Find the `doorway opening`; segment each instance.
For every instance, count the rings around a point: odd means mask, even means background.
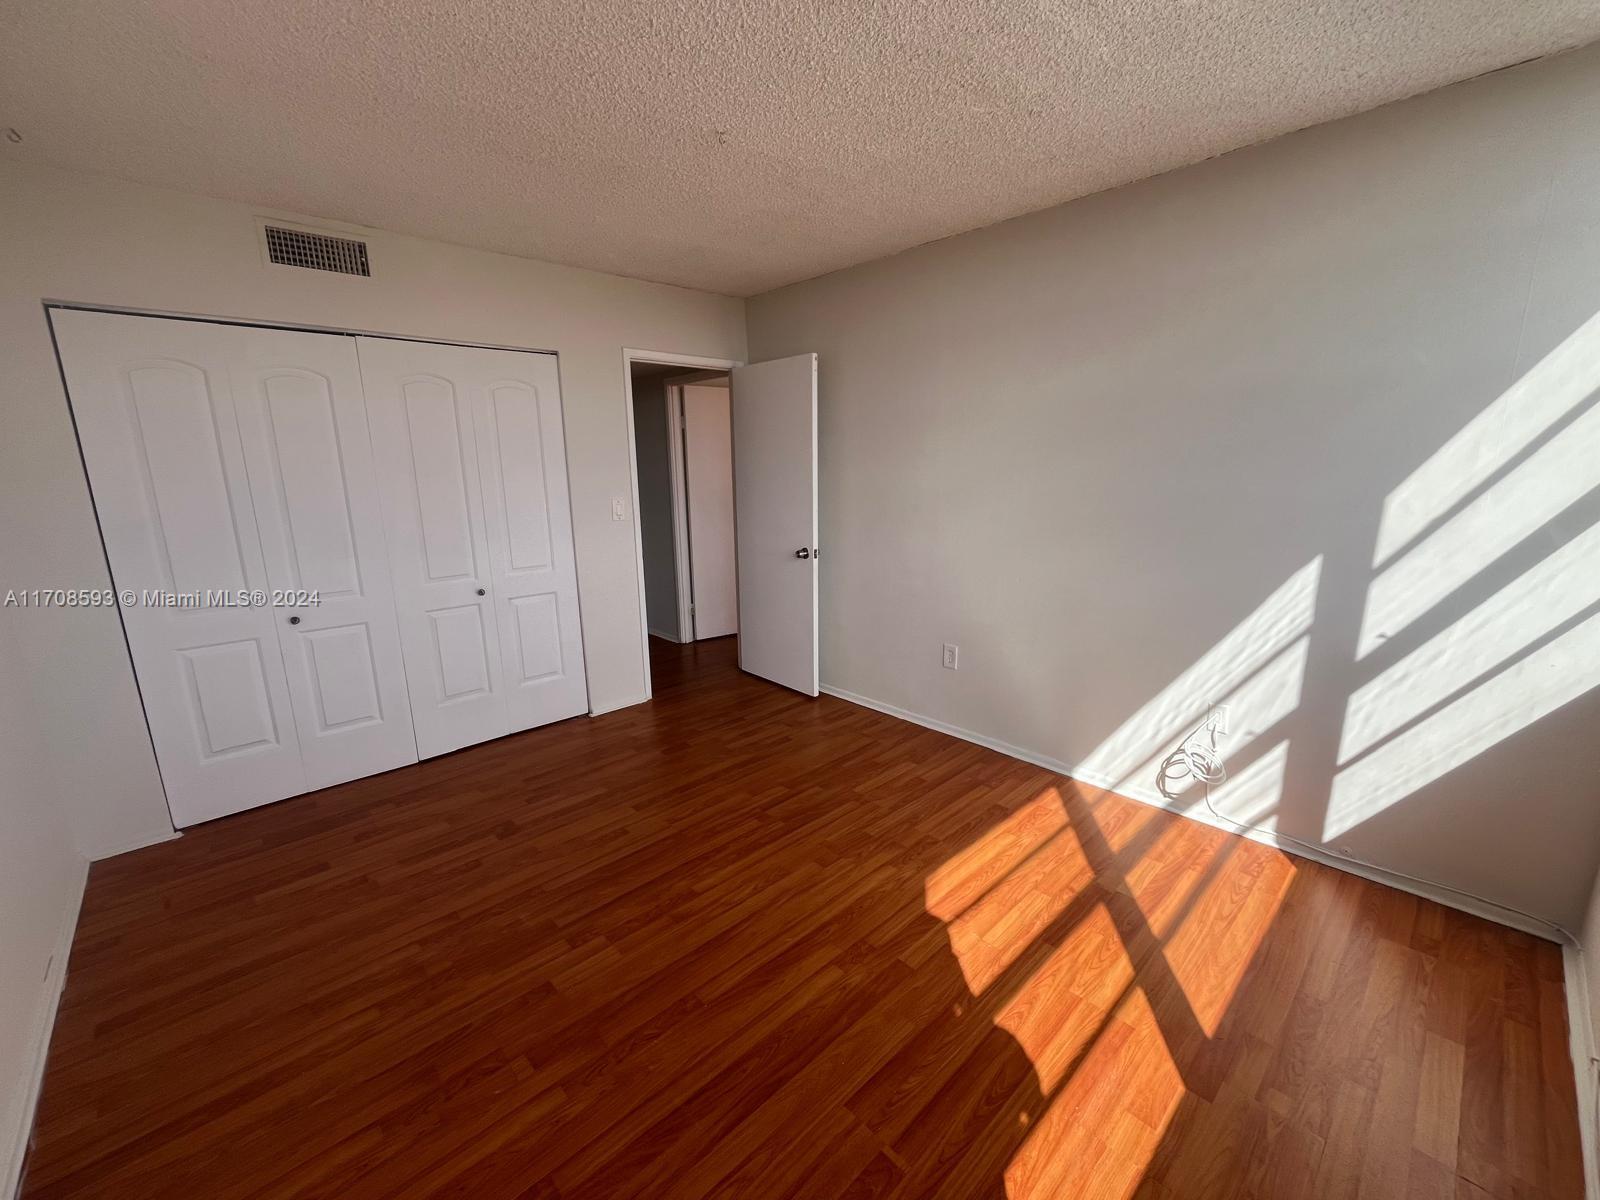
[[[625,349],[623,359],[634,507],[644,699],[652,699],[651,662],[671,653],[681,657],[712,641],[731,638],[738,669],[812,697],[819,694],[817,539],[817,355],[809,352],[752,364]],[[623,498],[617,497],[612,511],[619,521],[626,517]]]
[[[696,644],[737,637],[738,623],[729,370],[639,359],[628,362],[644,604],[648,646],[647,662]]]

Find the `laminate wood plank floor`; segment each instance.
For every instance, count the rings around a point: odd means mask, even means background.
[[[1581,1196],[1576,1106],[1558,947],[831,698],[808,700],[737,672],[732,641],[652,648],[656,700],[603,718],[574,720],[213,823],[93,868],[51,1052],[27,1198],[525,1197],[530,1200],[887,1197],[1364,1197],[1543,1200]]]

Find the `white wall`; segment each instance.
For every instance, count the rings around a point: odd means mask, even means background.
[[[1582,915],[1600,848],[1600,553],[1590,553],[1600,512],[1598,435],[1600,312],[1600,47],[1471,82],[1144,182],[771,293],[749,302],[751,359],[820,352],[824,683],[1070,764],[1129,793],[1159,801],[1156,764],[1217,699],[1231,703],[1230,787],[1217,795],[1225,811],[1573,926]],[[960,671],[941,670],[940,644],[960,644]]]
[[[679,625],[674,519],[670,458],[671,445],[664,379],[659,373],[636,374],[633,383],[635,441],[638,465],[639,514],[649,629],[674,641],[683,640]]]
[[[25,696],[17,688],[0,688],[0,1196],[12,1195],[23,1152],[37,1077],[65,964],[51,959],[60,951],[76,911],[84,876],[84,860],[73,847],[69,819],[50,781],[41,728]],[[16,609],[0,608],[0,681],[18,678],[16,640],[25,634],[25,619]],[[8,561],[9,541],[0,535],[0,561]]]
[[[0,510],[17,550],[5,561],[0,586],[107,587],[108,580],[41,302],[49,299],[362,330],[556,350],[560,357],[590,701],[597,711],[636,702],[645,689],[632,521],[611,520],[611,498],[630,495],[622,355],[625,346],[725,358],[744,358],[743,306],[741,301],[372,231],[373,279],[364,280],[262,265],[250,207],[83,175],[8,163],[0,177],[0,399],[6,419],[0,446]],[[45,731],[51,775],[72,809],[77,845],[96,857],[171,831],[116,615],[101,609],[31,613],[21,633],[19,669],[0,678],[0,689],[23,695]]]

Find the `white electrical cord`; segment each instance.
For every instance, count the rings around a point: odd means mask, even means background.
[[[1158,779],[1163,794],[1167,794],[1165,786],[1169,780],[1192,778],[1205,785],[1206,803],[1214,815],[1221,817],[1210,804],[1209,785],[1227,780],[1226,770],[1217,747],[1217,734],[1213,718],[1208,716],[1205,722],[1188,735],[1162,765]],[[1209,744],[1202,744],[1199,737],[1204,732],[1210,734]]]
[[[1238,821],[1218,811],[1212,800],[1210,786],[1226,781],[1227,775],[1222,756],[1217,747],[1217,733],[1213,716],[1208,713],[1207,718],[1186,737],[1160,767],[1157,782],[1162,793],[1169,796],[1167,782],[1191,778],[1200,783],[1205,807],[1215,819],[1244,832],[1264,832],[1276,841],[1302,849],[1314,857],[1329,855],[1329,848],[1274,831],[1264,831],[1255,826]],[[1577,938],[1562,925],[1508,905],[1487,899],[1467,891],[1380,865],[1347,853],[1334,851],[1333,856],[1383,875],[1456,895],[1518,917],[1555,931],[1570,944],[1578,944]],[[1209,738],[1203,742],[1200,735],[1209,733]]]

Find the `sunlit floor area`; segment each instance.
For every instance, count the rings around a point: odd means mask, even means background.
[[[1358,1197],[1552,1199],[1582,1195],[1577,1116],[1558,947],[831,698],[808,700],[738,672],[732,640],[683,647],[653,644],[654,702],[596,719],[580,718],[212,824],[93,869],[50,1061],[26,1197],[252,1197],[803,1198]]]

